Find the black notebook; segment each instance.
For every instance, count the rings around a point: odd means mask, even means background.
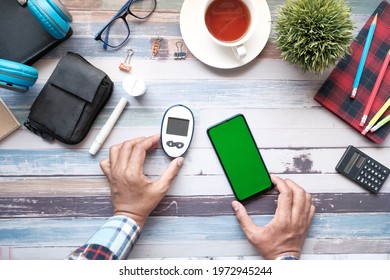
[[[23,7],[15,0],[0,0],[0,58],[31,65],[48,52],[71,36],[72,32],[71,27],[69,30],[66,37],[60,40],[53,37],[43,28],[36,18],[32,15],[27,6]]]

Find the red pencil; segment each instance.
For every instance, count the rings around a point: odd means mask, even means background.
[[[388,66],[389,65],[390,57],[390,48],[386,56],[384,63],[383,63],[375,83],[372,91],[370,95],[364,111],[363,116],[359,125],[363,127],[368,117],[371,108],[374,101],[379,88]]]

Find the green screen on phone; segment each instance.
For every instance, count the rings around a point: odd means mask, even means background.
[[[268,172],[255,142],[245,119],[241,114],[233,117],[211,127],[207,131],[209,137],[211,141],[230,184],[238,200],[243,201],[272,187],[272,183]]]

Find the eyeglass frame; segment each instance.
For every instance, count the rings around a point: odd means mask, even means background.
[[[157,0],[152,0],[155,4],[153,8],[150,13],[146,16],[144,17],[140,17],[134,14],[130,11],[130,7],[133,2],[138,1],[143,1],[141,0],[128,0],[121,8],[113,17],[95,36],[95,40],[97,41],[101,41],[103,44],[103,48],[107,50],[107,46],[111,47],[112,48],[118,48],[122,46],[128,39],[130,35],[130,29],[129,24],[126,19],[126,18],[129,14],[138,19],[145,19],[149,17],[155,11],[157,4]],[[102,39],[101,35],[107,30],[107,32],[106,36],[108,36],[110,25],[115,21],[119,19],[123,20],[128,31],[127,37],[124,39],[122,43],[116,46],[112,46]]]

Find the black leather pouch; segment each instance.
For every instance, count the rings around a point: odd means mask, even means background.
[[[27,120],[24,124],[27,128],[36,134],[49,141],[56,139],[66,144],[78,144],[84,139],[97,116],[109,99],[113,90],[113,83],[106,73],[95,67],[82,57],[76,53],[68,52],[59,62],[54,71],[34,102],[32,106]]]

